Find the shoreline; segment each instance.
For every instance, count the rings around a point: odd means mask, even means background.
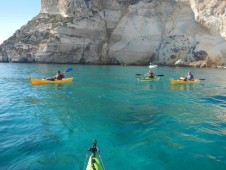
[[[99,66],[97,65],[102,66],[147,66],[147,67],[150,65],[144,65],[128,64],[105,64],[107,63],[103,64],[88,63],[82,64],[84,63],[64,63],[48,62],[0,62],[0,63],[11,64],[57,64],[61,65],[65,64],[74,65],[94,65]],[[201,67],[186,65],[172,65],[160,64],[156,64],[157,66],[166,67],[164,66],[169,67],[171,67],[186,68],[186,67],[191,68],[211,68],[222,69],[226,69],[226,66],[217,66],[205,67]]]

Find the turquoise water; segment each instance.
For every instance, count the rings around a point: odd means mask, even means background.
[[[106,170],[123,170],[134,169],[145,170],[149,169],[158,170],[187,169],[204,170],[226,170],[226,69],[215,69],[181,68],[159,67],[154,69],[155,73],[164,75],[159,81],[147,82],[139,82],[136,78],[136,73],[144,73],[148,71],[148,66],[104,66],[70,65],[20,64],[0,64],[0,141],[0,169],[21,170],[27,169],[42,170],[54,169],[59,170],[80,170],[84,169],[87,152],[92,143],[96,139],[101,152],[102,159]],[[65,70],[69,67],[73,67],[73,71],[66,74],[67,77],[74,77],[73,83],[65,84],[56,84],[37,86],[32,86],[27,78],[32,77],[40,78],[53,76],[57,70]],[[187,71],[192,71],[195,77],[206,79],[195,85],[170,85],[169,78],[182,76],[186,75]]]

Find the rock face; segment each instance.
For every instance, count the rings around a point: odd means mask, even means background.
[[[42,0],[42,8],[39,15],[34,18],[19,30],[11,37],[0,46],[0,61],[5,62],[30,62],[53,63],[73,63],[96,64],[117,64],[140,65],[148,65],[151,61],[157,64],[170,65],[174,65],[176,61],[180,60],[179,65],[203,67],[226,65],[226,1],[218,0]]]

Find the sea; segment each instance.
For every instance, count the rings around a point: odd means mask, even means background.
[[[102,162],[105,170],[128,170],[132,169],[145,170],[226,170],[226,69],[206,68],[173,67],[159,66],[153,70],[156,75],[162,75],[158,81],[140,81],[136,79],[149,71],[148,66],[126,66],[92,65],[48,64],[30,64],[0,63],[0,170],[85,170],[90,154],[88,150],[96,139]],[[66,77],[73,77],[73,83],[40,85],[32,85],[28,78],[32,77],[41,79],[54,76],[58,70],[63,72],[69,68],[73,70],[65,73]],[[200,83],[185,85],[171,85],[169,79],[186,76],[188,71],[192,72],[195,78],[201,79]]]

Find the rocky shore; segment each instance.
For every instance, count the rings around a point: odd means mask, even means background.
[[[214,67],[225,68],[226,64],[226,2],[218,0],[131,0],[53,0],[42,0],[42,8],[39,15],[35,17],[20,29],[15,32],[14,35],[0,45],[0,62],[39,63],[62,63],[95,64],[111,64],[134,65],[149,65],[150,62],[161,65],[176,65],[181,66],[204,67]]]

